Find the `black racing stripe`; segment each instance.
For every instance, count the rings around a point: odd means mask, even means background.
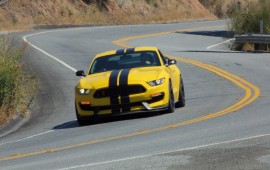
[[[121,104],[129,104],[130,102],[128,87],[128,76],[131,69],[126,69],[122,70],[120,77],[120,81],[119,84],[121,88],[120,94],[121,98]],[[131,108],[129,107],[125,108],[124,109],[123,107],[122,112],[127,112],[131,111]]]
[[[131,69],[132,68],[128,69],[123,69],[120,76],[120,83],[118,84],[123,85],[128,85],[128,75]]]
[[[129,48],[126,50],[126,54],[129,54],[134,53],[135,49],[136,48]]]
[[[120,49],[116,51],[116,54],[120,55],[118,54],[124,54],[125,49]]]
[[[119,105],[119,99],[118,101],[119,91],[117,89],[116,91],[114,90],[119,88],[114,88],[117,87],[117,78],[120,71],[121,70],[113,70],[111,73],[109,80],[110,96],[110,103],[112,107],[112,113],[120,113],[120,109],[116,109],[115,105]]]

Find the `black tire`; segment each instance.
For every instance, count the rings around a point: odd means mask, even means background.
[[[185,93],[183,80],[181,75],[180,77],[180,81],[181,81],[179,89],[180,89],[179,94],[179,98],[175,105],[176,108],[184,107],[185,105]]]
[[[171,82],[169,82],[169,87],[168,91],[169,97],[168,107],[166,111],[168,113],[173,113],[175,109],[175,104],[173,90]]]
[[[76,102],[75,104],[76,116],[78,124],[81,126],[84,126],[89,124],[89,121],[86,119],[81,118],[79,114],[78,113],[77,107],[76,106]]]

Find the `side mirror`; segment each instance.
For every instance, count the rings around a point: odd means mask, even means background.
[[[85,77],[85,74],[83,70],[80,70],[76,72],[76,76]]]
[[[172,65],[177,63],[176,60],[172,59],[169,59],[168,61],[168,65]]]

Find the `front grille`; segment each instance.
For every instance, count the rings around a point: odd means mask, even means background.
[[[99,106],[94,107],[90,105],[81,105],[80,103],[80,108],[85,111],[95,111],[93,112],[97,113],[102,110],[106,110],[121,109],[129,108],[138,106],[142,106],[142,103],[140,102],[136,102],[134,103],[123,104],[115,105]]]
[[[116,94],[119,94],[119,96],[136,94],[144,93],[147,90],[141,85],[129,85],[125,86],[118,86],[106,88],[100,89],[95,92],[94,97],[95,98],[100,98],[109,97]],[[124,95],[121,95],[122,94]]]

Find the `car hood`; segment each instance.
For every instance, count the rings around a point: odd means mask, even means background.
[[[142,82],[146,82],[158,79],[163,77],[160,77],[163,69],[164,68],[158,67],[149,67],[133,68],[125,75],[127,78],[129,83]],[[95,89],[109,86],[110,77],[112,76],[112,71],[107,71],[109,72],[95,73],[97,74],[88,75],[80,80],[78,87],[82,88],[91,89]],[[124,69],[118,74],[118,79],[119,81],[119,74],[120,74],[120,76],[124,76],[122,74],[124,71],[125,70],[127,71],[127,69]]]
[[[143,67],[141,68],[135,68],[131,69],[131,70],[128,76],[128,80],[131,81],[150,81],[155,80],[159,78],[160,78],[161,73],[163,69],[164,68],[158,67]]]

